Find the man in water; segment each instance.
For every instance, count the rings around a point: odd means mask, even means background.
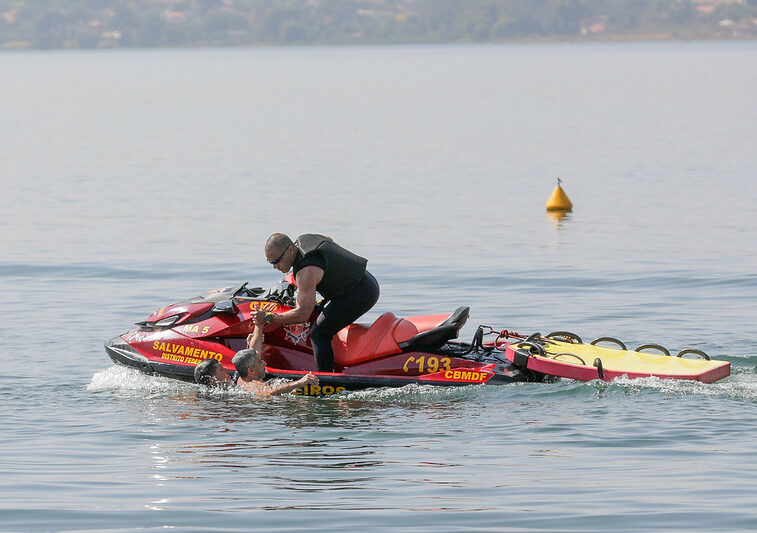
[[[199,384],[211,387],[218,387],[227,388],[236,385],[239,376],[236,372],[231,373],[224,368],[218,360],[210,358],[203,361],[196,366],[194,370],[194,375],[195,381]]]
[[[219,387],[226,388],[238,386],[261,396],[267,396],[287,393],[307,384],[318,385],[318,377],[310,373],[298,380],[274,387],[267,385],[261,381],[266,375],[265,366],[260,355],[262,351],[264,319],[262,316],[256,323],[255,331],[247,337],[248,348],[237,352],[232,361],[238,371],[232,373],[228,371],[215,359],[207,359],[196,366],[194,372],[195,382],[211,387]]]
[[[318,385],[319,381],[317,376],[309,373],[298,380],[277,386],[270,386],[262,381],[266,374],[265,365],[262,359],[263,329],[265,325],[264,315],[260,316],[255,315],[255,331],[247,337],[248,348],[237,352],[232,360],[239,376],[237,385],[260,396],[269,396],[287,393],[305,385]]]
[[[310,330],[310,337],[318,371],[333,372],[334,355],[331,340],[338,331],[356,320],[374,306],[379,296],[379,285],[371,273],[366,270],[367,260],[336,244],[331,238],[316,234],[306,234],[299,236],[295,242],[283,233],[275,233],[269,237],[264,248],[267,261],[276,269],[285,274],[292,268],[298,290],[295,308],[287,312],[274,314],[258,310],[257,315],[264,317],[265,322],[283,325],[305,323],[312,314],[316,301],[316,291],[322,295],[328,302]]]

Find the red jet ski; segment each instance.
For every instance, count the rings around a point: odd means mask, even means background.
[[[470,344],[456,340],[469,315],[469,307],[460,307],[450,314],[406,317],[398,317],[389,312],[382,314],[371,324],[352,324],[339,331],[332,341],[335,356],[333,372],[317,372],[309,335],[310,327],[322,309],[317,305],[308,321],[302,324],[266,326],[263,356],[269,377],[297,379],[309,371],[318,374],[319,386],[303,386],[296,394],[325,395],[371,387],[398,387],[413,383],[446,386],[477,384],[504,384],[516,382],[553,382],[562,377],[586,381],[599,379],[608,381],[623,376],[634,378],[654,376],[662,378],[713,382],[730,375],[730,362],[712,360],[701,350],[682,350],[676,357],[660,345],[650,343],[629,351],[620,340],[603,336],[587,344],[571,332],[554,332],[545,336],[535,333],[528,337],[483,325],[478,327]],[[281,314],[295,307],[295,288],[291,274],[270,290],[243,285],[212,291],[160,309],[130,331],[109,341],[104,347],[113,361],[151,373],[193,382],[194,367],[206,358],[216,358],[226,369],[233,370],[232,359],[236,352],[246,347],[246,337],[255,327],[250,314],[258,310]],[[613,348],[598,345],[608,342],[617,346]],[[483,342],[488,335],[496,336],[492,341]],[[650,348],[663,353],[647,353]]]
[[[317,373],[320,382],[318,386],[305,386],[297,392],[308,395],[327,395],[343,391],[382,386],[397,387],[413,383],[436,385],[502,384],[523,381],[556,381],[555,377],[516,366],[506,359],[502,344],[482,342],[484,335],[495,331],[487,326],[479,327],[471,344],[455,341],[469,314],[469,307],[460,307],[450,314],[407,317],[398,317],[390,312],[382,314],[371,324],[352,324],[341,330],[332,341],[334,350],[334,373],[317,372],[309,336],[310,325],[314,323],[322,308],[316,306],[310,320],[303,324],[266,326],[263,356],[269,377],[297,379],[307,372]],[[236,352],[246,347],[246,336],[255,329],[250,313],[260,309],[275,313],[288,311],[295,306],[295,286],[285,280],[270,289],[250,288],[246,284],[212,291],[160,309],[130,331],[111,340],[104,347],[114,362],[138,368],[144,372],[192,381],[194,367],[206,358],[216,358],[226,369],[233,370],[232,359]]]

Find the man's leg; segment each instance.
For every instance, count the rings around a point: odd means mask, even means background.
[[[310,337],[318,372],[332,372],[334,360],[333,348],[331,343],[334,335],[343,328],[352,323],[369,310],[377,301],[379,294],[378,284],[373,276],[368,271],[355,288],[343,296],[329,302],[316,320],[315,325],[311,328]]]

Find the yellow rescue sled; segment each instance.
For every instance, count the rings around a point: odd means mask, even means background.
[[[592,344],[585,344],[575,335],[568,332],[556,332],[543,337],[537,333],[522,341],[507,345],[504,356],[516,366],[549,375],[585,381],[599,379],[607,381],[623,376],[634,378],[654,376],[668,379],[695,380],[706,383],[711,383],[730,375],[730,362],[712,360],[701,350],[684,350],[675,356],[662,346],[655,344],[642,345],[631,352],[621,341],[608,337],[597,338]],[[617,348],[598,345],[609,342],[615,344]],[[648,353],[649,348],[661,353]]]

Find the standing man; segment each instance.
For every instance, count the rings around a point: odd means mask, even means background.
[[[275,233],[269,237],[264,248],[267,261],[276,269],[285,274],[292,268],[298,290],[295,309],[279,314],[257,312],[267,323],[282,324],[296,324],[306,322],[312,313],[316,302],[316,291],[322,295],[328,302],[312,327],[310,337],[318,370],[324,372],[333,372],[334,355],[331,342],[334,335],[341,329],[353,322],[373,307],[379,296],[379,287],[375,278],[366,269],[367,260],[341,247],[330,238],[317,234],[306,234],[299,236],[295,242],[283,233]]]

